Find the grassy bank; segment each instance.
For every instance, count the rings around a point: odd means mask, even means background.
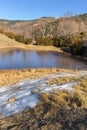
[[[0,87],[7,85],[13,84],[25,79],[34,78],[39,78],[40,76],[40,78],[47,74],[55,73],[60,72],[68,72],[75,73],[77,72],[73,70],[63,69],[58,69],[54,68],[52,69],[48,68],[50,69],[43,68],[41,69],[27,69],[13,70],[0,70]]]
[[[53,51],[64,52],[62,50],[52,46],[38,46],[32,45],[28,45],[21,43],[18,42],[13,39],[8,38],[8,37],[3,34],[0,34],[0,52],[2,52],[7,49],[10,50],[17,48],[18,49],[32,50],[37,50],[42,51],[40,50],[49,51]]]

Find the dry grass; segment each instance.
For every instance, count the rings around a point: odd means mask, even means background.
[[[12,47],[20,46],[20,43],[19,43],[14,40],[9,38],[3,34],[0,34],[0,48],[4,48],[7,47],[5,48],[9,47],[7,48]]]
[[[87,76],[83,76],[85,77],[81,77],[77,85],[74,86],[75,90],[82,92],[81,93],[86,95],[87,97]]]
[[[49,74],[61,72],[65,72],[76,73],[76,71],[65,69],[55,69],[57,68],[49,69],[44,68],[42,69],[27,69],[13,70],[0,70],[0,86],[3,87],[4,86],[13,84],[25,79],[34,78],[40,78],[44,76],[45,74]]]
[[[32,94],[36,93],[36,90],[32,89],[34,90],[31,90],[31,92]]]
[[[47,85],[50,85],[55,84],[59,85],[69,82],[75,81],[79,81],[80,78],[78,77],[72,77],[66,76],[64,77],[59,77],[51,79],[48,83],[47,81]]]
[[[70,109],[74,108],[75,109],[80,107],[81,108],[87,108],[87,76],[85,76],[78,79],[77,77],[75,80],[79,80],[78,81],[77,85],[74,86],[74,91],[72,92],[67,91],[69,90],[62,90],[64,91],[59,90],[55,90],[51,93],[42,93],[39,98],[40,98],[41,102],[40,103],[43,107],[44,110],[42,111],[45,111],[45,116],[49,116],[47,117],[51,116],[49,117],[54,116],[55,118],[55,116],[60,109]]]
[[[51,51],[64,52],[60,49],[52,46],[40,46],[30,45],[26,45],[22,43],[20,43],[16,41],[13,39],[8,38],[8,37],[3,34],[0,34],[0,52],[3,52],[5,48],[5,51],[7,49],[11,50],[15,48],[17,48],[27,50],[36,50],[41,51],[42,50],[47,51]]]

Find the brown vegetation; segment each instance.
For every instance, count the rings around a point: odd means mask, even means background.
[[[63,77],[59,77],[51,79],[49,82],[46,83],[49,85],[51,85],[55,83],[55,84],[59,85],[63,84],[67,82],[78,81],[80,80],[80,77],[72,77],[67,76]]]
[[[44,26],[48,23],[55,20],[55,18],[48,17],[50,18],[46,17],[48,18],[42,18],[34,20],[28,20],[24,21],[18,20],[20,21],[13,20],[15,21],[5,20],[1,20],[0,23],[1,32],[3,32],[4,29],[6,32],[12,32],[17,34],[24,35],[26,37],[30,37],[28,38],[32,37],[32,32],[37,29],[40,30],[44,31],[43,30]]]
[[[78,83],[76,83],[78,84],[74,86],[74,91],[70,92],[72,91],[62,90],[64,91],[58,90],[54,90],[53,92],[49,93],[50,92],[44,93],[42,93],[39,98],[40,98],[41,103],[40,101],[39,105],[42,106],[43,106],[41,110],[39,110],[40,112],[43,111],[44,118],[48,118],[51,119],[56,117],[57,113],[61,111],[62,109],[63,111],[67,109],[68,111],[74,109],[74,110],[80,108],[82,109],[83,108],[87,109],[87,76],[83,76],[85,77],[79,79],[78,81],[76,77],[76,79]],[[39,113],[38,112],[38,108],[35,108],[36,112],[35,110],[37,116],[40,116],[37,114],[41,114]]]
[[[50,130],[48,129],[55,130],[86,130],[87,126],[87,90],[86,92],[87,86],[87,76],[81,78],[76,86],[73,87],[77,90],[71,92],[64,90],[63,91],[55,90],[51,93],[42,93],[39,98],[40,98],[40,101],[37,106],[33,109],[26,110],[18,114],[2,119],[0,119],[0,128],[1,130],[5,129],[24,130],[35,130],[33,129],[42,130]]]
[[[86,41],[87,39],[87,14],[85,14],[81,15],[72,17],[64,17],[56,19],[57,18],[46,18],[46,17],[35,20],[29,21],[15,21],[1,20],[0,22],[1,24],[0,28],[0,33],[4,34],[11,38],[16,40],[17,41],[25,44],[29,44],[34,43],[31,41],[35,41],[35,44],[38,45],[52,46],[53,45],[57,47],[65,48],[67,47],[69,48],[69,52],[74,55],[78,55],[87,56],[86,49],[87,51],[87,47],[84,47],[84,41]]]
[[[60,49],[52,46],[45,46],[47,47],[43,46],[38,46],[38,47],[34,45],[28,45],[21,43],[18,42],[13,39],[8,38],[8,37],[3,34],[0,34],[0,52],[6,51],[7,48],[7,52],[8,51],[12,49],[18,48],[19,49],[31,50],[35,50],[42,51],[40,50],[47,51],[51,51],[64,52]]]
[[[57,68],[49,69],[44,68],[42,69],[28,69],[14,70],[0,70],[0,86],[3,87],[3,86],[13,84],[25,79],[33,78],[37,78],[42,77],[46,74],[54,73],[61,72],[68,72],[75,73],[77,72],[73,70],[63,69],[55,69]]]

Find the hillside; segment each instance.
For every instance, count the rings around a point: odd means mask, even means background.
[[[86,14],[82,14],[75,17],[72,17],[77,21],[84,21],[84,22],[87,26],[87,12]]]
[[[43,17],[38,19],[32,20],[8,20],[0,19],[0,28],[2,28],[6,31],[11,31],[17,33],[18,33],[25,36],[25,37],[29,37],[44,36],[52,36],[59,35],[57,36],[74,34],[78,32],[87,32],[87,14],[81,14],[81,15],[70,17],[62,17],[58,18],[48,17]]]
[[[20,44],[14,40],[9,38],[3,34],[0,34],[0,47],[5,47],[7,46],[11,47],[9,46],[15,46],[13,45],[17,46]]]
[[[14,48],[22,48],[20,49],[24,48],[23,49],[25,48],[26,50],[26,46],[22,43],[20,43],[16,41],[13,39],[8,38],[8,37],[3,34],[0,34],[0,52],[4,52],[4,50],[1,49],[5,49],[6,52],[6,48],[9,48],[7,50]]]
[[[87,14],[82,14],[84,15],[80,15],[72,17],[61,17],[57,19],[56,20],[51,22],[46,25],[45,34],[47,36],[52,36],[54,37],[57,36],[55,37],[60,36],[68,36],[78,33],[82,32],[86,32],[87,34]]]
[[[6,31],[10,31],[21,34],[27,37],[31,37],[32,35],[33,30],[40,29],[44,28],[45,25],[50,22],[55,20],[55,18],[49,17],[43,17],[38,19],[32,20],[6,20],[0,19],[0,28],[2,28]]]

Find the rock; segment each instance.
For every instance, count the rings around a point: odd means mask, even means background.
[[[16,100],[16,98],[12,97],[13,98],[9,98],[8,101],[10,103],[14,103]]]
[[[36,90],[31,90],[32,95],[33,94],[37,92]]]

